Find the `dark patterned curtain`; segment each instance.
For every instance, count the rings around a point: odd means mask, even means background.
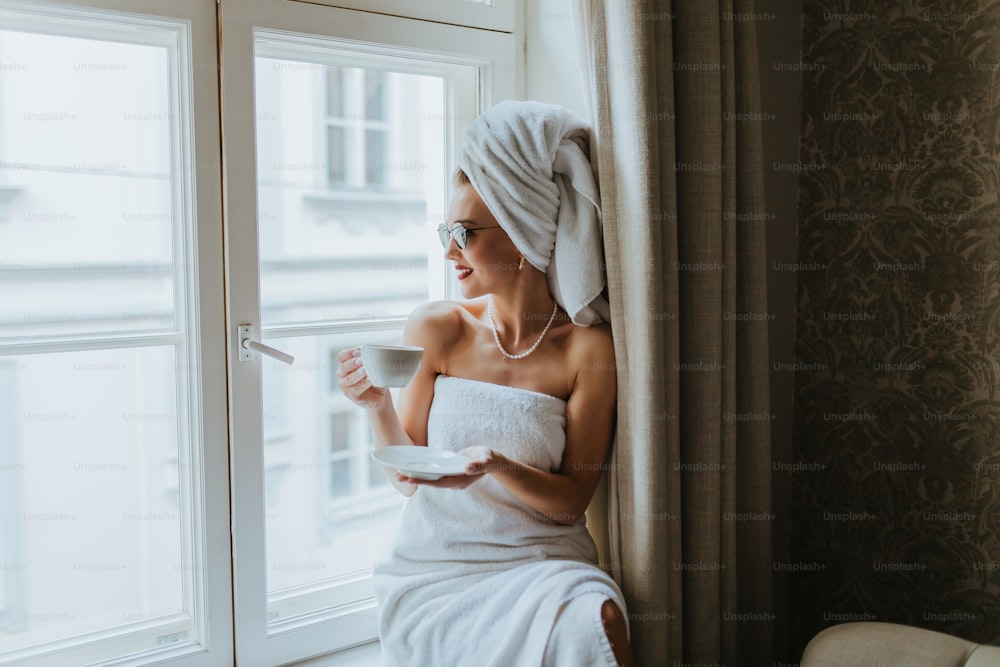
[[[1000,335],[1000,3],[965,0],[909,2],[806,0],[804,8],[803,99],[797,331],[796,446],[802,469],[793,482],[792,560],[817,566],[793,577],[792,604],[795,643],[801,648],[820,628],[846,621],[875,620],[917,625],[986,643],[1000,641],[1000,419]]]

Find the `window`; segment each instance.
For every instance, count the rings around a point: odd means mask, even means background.
[[[339,350],[363,343],[400,343],[406,316],[420,303],[443,296],[448,276],[435,228],[444,217],[457,146],[465,129],[478,112],[486,64],[428,51],[358,43],[333,37],[305,36],[254,28],[254,87],[256,174],[258,272],[263,336],[266,343],[296,356],[293,367],[263,358],[263,415],[285,410],[286,438],[264,445],[265,532],[266,622],[255,635],[276,644],[288,633],[330,627],[317,637],[327,649],[376,637],[370,567],[386,546],[403,501],[372,458],[372,433],[367,414],[343,396],[334,377]]]
[[[403,502],[371,461],[372,431],[365,414],[342,396],[333,377],[335,351],[364,342],[399,343],[405,316],[419,302],[449,295],[445,267],[434,229],[443,218],[455,151],[466,123],[490,100],[514,96],[515,48],[511,34],[287,0],[223,0],[217,25],[216,4],[145,0],[138,9],[120,0],[0,1],[0,663],[23,665],[101,664],[271,667],[376,639],[370,571]],[[267,343],[295,355],[292,367],[242,352],[240,325],[252,326]]]
[[[390,85],[397,83],[396,78],[385,72],[335,66],[326,66],[327,105],[326,116],[328,179],[331,187],[380,188],[387,185],[391,125],[387,108]]]
[[[191,26],[213,21],[214,10],[165,11],[166,17],[3,0],[0,5],[0,162],[7,191],[5,221],[0,226],[0,603],[0,664],[90,664],[141,654],[148,661],[231,661],[231,617],[208,614],[231,595],[228,558],[217,558],[207,534],[228,552],[228,490],[206,492],[205,475],[225,459],[225,393],[222,337],[221,282],[197,281],[208,258],[217,266],[222,244],[198,233],[220,218],[221,209],[195,194],[219,189],[219,144],[195,143],[196,134],[219,136],[212,98],[196,100],[193,91],[207,79],[191,63],[215,63],[215,41]],[[170,3],[149,2],[148,11],[169,10]],[[203,164],[202,174],[181,166]]]
[[[384,497],[389,487],[381,468],[370,457],[374,444],[373,433],[370,421],[365,414],[359,411],[338,392],[330,398],[331,405],[329,415],[330,436],[328,449],[331,472],[328,492],[330,500],[351,499],[352,503],[365,502]],[[335,501],[332,510],[338,507]]]

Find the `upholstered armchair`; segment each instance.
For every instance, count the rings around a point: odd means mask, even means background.
[[[800,667],[875,667],[881,665],[904,665],[908,667],[1000,667],[1000,647],[981,645],[939,632],[896,624],[876,622],[859,622],[832,626],[817,634],[807,646],[800,662]]]

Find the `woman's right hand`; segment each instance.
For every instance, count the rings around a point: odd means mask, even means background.
[[[336,374],[339,386],[347,398],[356,404],[368,410],[375,410],[391,400],[391,395],[387,388],[373,386],[362,364],[359,347],[344,349],[338,353],[337,358],[339,365]]]

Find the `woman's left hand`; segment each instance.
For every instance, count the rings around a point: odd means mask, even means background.
[[[414,484],[440,488],[463,489],[469,486],[486,474],[494,467],[500,463],[498,454],[488,447],[482,446],[473,446],[457,452],[471,460],[466,469],[465,474],[445,476],[437,480],[422,480],[408,477],[399,472],[395,473],[397,480],[410,482]]]

